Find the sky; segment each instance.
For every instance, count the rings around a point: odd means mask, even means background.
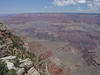
[[[100,0],[0,0],[0,14],[17,13],[47,13],[45,12],[54,13],[100,13]]]

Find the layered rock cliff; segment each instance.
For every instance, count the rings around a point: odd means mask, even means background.
[[[3,75],[10,75],[12,74],[8,74],[10,73],[8,72],[13,73],[15,72],[16,73],[12,75],[49,75],[48,74],[46,71],[47,71],[46,64],[44,60],[38,57],[34,54],[29,51],[28,48],[29,50],[27,43],[24,41],[19,37],[13,34],[9,29],[9,28],[4,25],[2,24],[4,23],[0,23],[0,65],[4,64],[3,65],[5,66],[1,67],[3,66],[0,66],[0,75],[2,74]],[[6,67],[6,72],[4,68]]]

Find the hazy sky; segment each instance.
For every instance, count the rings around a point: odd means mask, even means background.
[[[75,12],[90,13],[96,13],[94,12],[99,13],[100,11],[100,0],[0,0],[0,13],[4,14],[7,13],[29,13],[44,12]]]

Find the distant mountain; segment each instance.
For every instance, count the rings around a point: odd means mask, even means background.
[[[4,23],[11,24],[16,23],[14,24],[19,24],[23,23],[30,22],[38,20],[48,21],[55,22],[67,23],[68,22],[81,22],[91,24],[100,23],[100,21],[99,23],[100,17],[99,19],[100,14],[74,14],[76,13],[72,14],[67,14],[63,13],[65,14],[61,14],[51,13],[53,14],[45,13],[46,14],[39,13],[41,14],[37,13],[39,14],[17,14],[13,15],[15,14],[11,15],[4,15],[0,16],[1,17],[1,21],[2,19]],[[76,18],[77,16],[77,20]]]

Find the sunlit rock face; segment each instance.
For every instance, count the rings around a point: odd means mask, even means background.
[[[40,75],[38,71],[33,67],[33,62],[28,58],[24,59],[24,60],[19,58],[19,59],[15,56],[8,56],[6,57],[0,58],[1,61],[7,64],[7,66],[8,70],[12,70],[12,69],[16,71],[17,75],[24,75],[22,74],[29,75]],[[19,63],[18,64],[16,67],[15,63]],[[27,68],[27,72],[25,71]],[[16,60],[17,60],[17,61],[16,62]]]

